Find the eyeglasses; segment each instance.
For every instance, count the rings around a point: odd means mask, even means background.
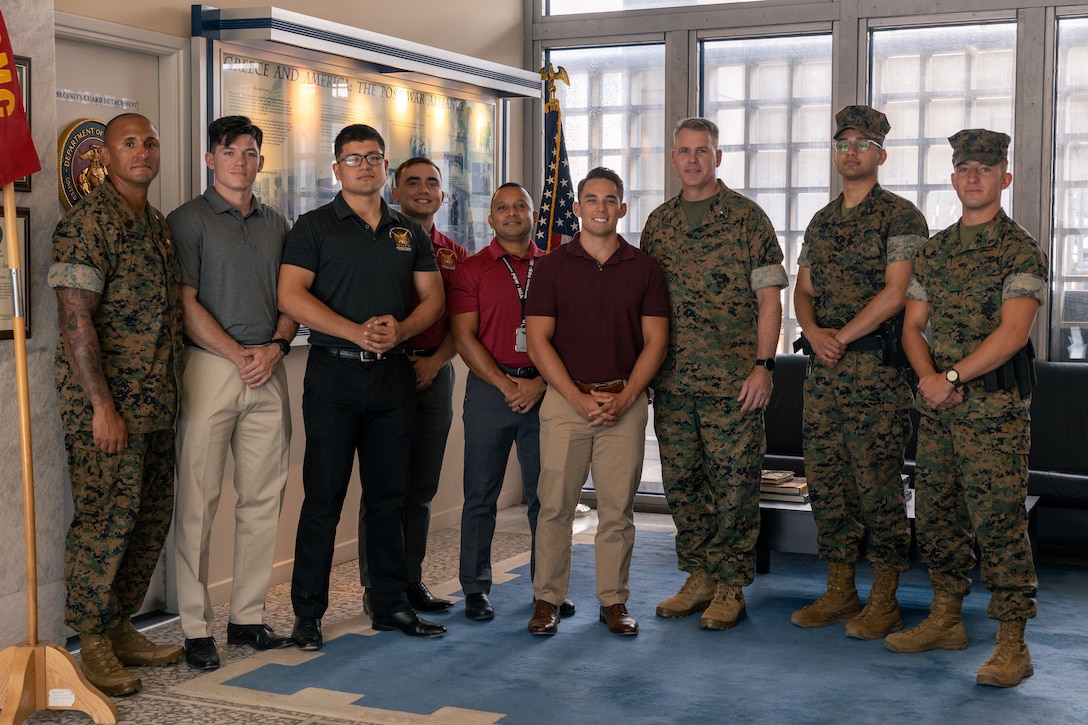
[[[853,147],[859,153],[865,153],[871,145],[881,149],[881,144],[873,140],[863,138],[852,140],[836,140],[832,142],[832,148],[839,153],[845,154]]]
[[[364,158],[368,165],[372,166],[376,166],[381,164],[385,158],[384,154],[377,152],[372,152],[365,154],[349,154],[341,158],[339,163],[349,167],[357,167],[362,165]]]

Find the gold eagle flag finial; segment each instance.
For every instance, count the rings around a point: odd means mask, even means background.
[[[546,68],[541,68],[539,72],[543,81],[547,82],[546,91],[547,96],[546,101],[546,107],[558,106],[558,101],[556,97],[556,81],[559,80],[569,86],[570,82],[569,77],[564,67],[560,66],[557,70],[553,68],[552,62],[549,62]]]

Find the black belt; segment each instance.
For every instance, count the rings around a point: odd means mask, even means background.
[[[870,334],[847,344],[847,350],[852,351],[872,351],[884,349],[884,341],[882,336],[878,334]]]
[[[375,353],[370,351],[346,349],[322,346],[312,346],[312,349],[332,357],[351,360],[366,363],[385,360],[395,356],[404,354],[404,350],[381,353]]]
[[[436,347],[428,347],[426,348],[410,348],[405,351],[408,356],[417,357],[431,357],[437,352],[438,348]]]
[[[539,377],[540,373],[535,367],[508,367],[499,365],[500,370],[506,374],[516,378],[533,379]]]

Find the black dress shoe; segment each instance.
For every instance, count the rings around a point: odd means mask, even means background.
[[[321,620],[318,618],[296,616],[291,638],[298,647],[304,650],[315,650],[320,649],[323,643],[321,629]]]
[[[214,638],[210,637],[203,637],[199,638],[186,638],[184,642],[185,655],[187,664],[194,669],[210,671],[218,669],[220,665],[220,660]]]
[[[574,603],[571,599],[567,598],[559,605],[559,613],[562,618],[568,618],[574,616],[576,612],[576,608]]]
[[[277,635],[272,628],[265,624],[240,625],[228,622],[227,629],[227,640],[230,645],[249,645],[258,650],[278,649],[293,646],[294,642],[291,638]]]
[[[465,614],[468,619],[478,621],[490,620],[494,618],[495,612],[486,593],[473,593],[467,595],[465,601]]]
[[[420,619],[413,610],[405,610],[386,615],[375,615],[372,620],[372,627],[377,630],[384,631],[397,630],[411,637],[430,638],[436,638],[445,635],[447,631],[445,627]]]
[[[412,608],[418,612],[443,612],[453,607],[453,602],[442,598],[435,597],[422,582],[415,582],[409,584],[406,590],[407,599]]]

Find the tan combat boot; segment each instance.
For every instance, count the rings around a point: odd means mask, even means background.
[[[89,682],[106,695],[115,696],[132,694],[138,692],[142,686],[141,680],[129,674],[123,667],[114,653],[110,639],[105,634],[80,634],[81,644],[81,671]]]
[[[668,618],[677,618],[686,617],[698,611],[702,611],[708,607],[715,595],[715,584],[705,571],[700,570],[690,574],[677,594],[660,602],[656,609],[656,616]]]
[[[943,591],[935,591],[930,615],[918,625],[909,630],[888,635],[885,639],[886,646],[889,650],[900,653],[919,653],[937,649],[952,650],[967,649],[968,639],[961,617],[962,598]]]
[[[128,617],[122,617],[119,623],[108,631],[106,635],[112,643],[113,652],[122,664],[132,666],[154,666],[174,663],[181,659],[186,652],[181,645],[161,645],[153,643],[135,628]]]
[[[978,671],[976,684],[1000,687],[1012,687],[1019,684],[1024,679],[1033,675],[1033,666],[1030,654],[1024,638],[1025,620],[999,621],[996,646],[990,657]]]
[[[827,589],[817,600],[792,614],[791,621],[794,625],[807,628],[820,628],[834,623],[851,619],[862,609],[854,583],[855,565],[851,563],[829,562]]]
[[[860,613],[846,624],[845,632],[846,636],[865,640],[873,640],[883,638],[888,634],[902,630],[903,624],[896,596],[899,577],[899,572],[889,569],[877,569],[872,587],[865,606]]]
[[[746,617],[746,607],[741,587],[718,583],[715,591],[714,598],[703,614],[699,623],[701,628],[719,630],[726,630],[735,627],[740,621]]]

